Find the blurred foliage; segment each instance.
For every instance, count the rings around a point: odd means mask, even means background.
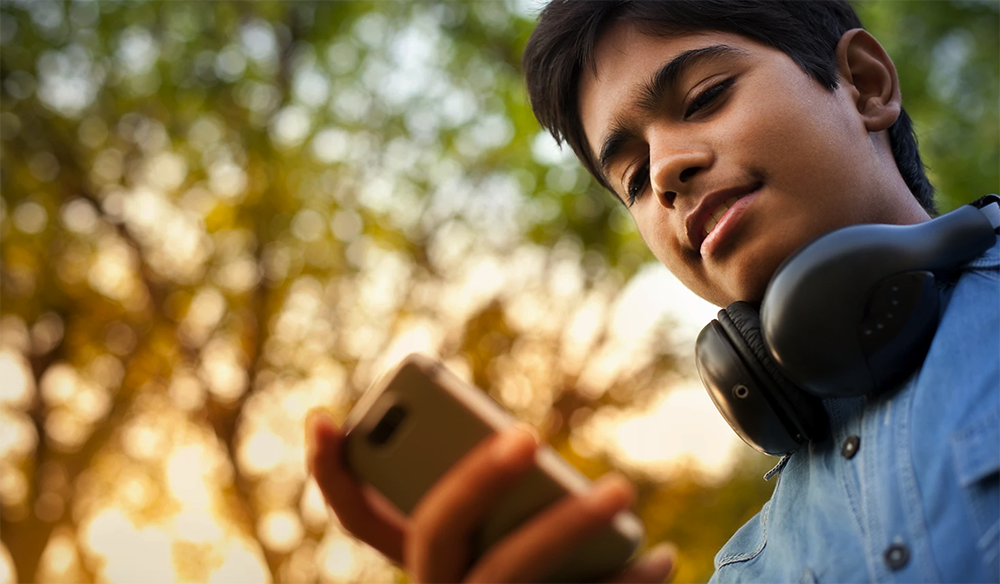
[[[0,4],[0,393],[0,535],[21,581],[146,581],[151,575],[188,581],[373,581],[403,577],[347,538],[327,513],[303,466],[302,422],[308,408],[322,405],[341,417],[378,374],[411,349],[434,353],[542,431],[559,451],[593,477],[621,464],[607,450],[575,447],[593,415],[606,410],[640,411],[660,392],[692,374],[670,342],[670,321],[655,322],[641,337],[622,334],[614,318],[631,277],[651,260],[626,213],[540,131],[526,103],[518,62],[533,23],[532,11],[512,2],[208,2],[3,0]],[[997,2],[886,2],[859,3],[862,18],[894,57],[943,211],[998,188]],[[665,482],[637,468],[627,471],[641,491],[638,507],[653,542],[669,538],[681,547],[680,581],[707,580],[715,551],[761,504],[773,486],[758,478],[770,461],[749,455],[721,480],[678,470]]]
[[[894,60],[900,81],[904,107],[913,119],[923,159],[928,169],[928,175],[937,190],[938,211],[943,213],[997,190],[1000,183],[1000,108],[998,58],[1000,47],[997,32],[1000,25],[1000,3],[995,0],[942,2],[936,1],[908,0],[903,2],[876,2],[860,1],[854,3],[865,27],[877,37]]]

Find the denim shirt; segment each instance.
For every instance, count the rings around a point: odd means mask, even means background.
[[[1000,578],[1000,287],[1000,240],[989,250],[963,267],[956,283],[942,290],[942,319],[922,366],[899,390],[874,398],[845,398],[824,400],[831,422],[831,437],[782,459],[775,492],[759,513],[740,529],[716,556],[713,582],[997,582]]]

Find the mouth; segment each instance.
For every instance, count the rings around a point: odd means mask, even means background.
[[[706,246],[706,243],[716,244],[720,234],[715,231],[723,231],[733,222],[734,216],[746,206],[738,203],[747,196],[756,193],[762,186],[762,182],[759,181],[743,186],[715,191],[705,196],[699,205],[688,216],[685,222],[688,238],[692,248],[700,251],[700,255],[704,256],[714,245]]]

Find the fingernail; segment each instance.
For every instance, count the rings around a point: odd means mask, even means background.
[[[634,498],[634,492],[628,480],[622,475],[618,473],[610,473],[600,478],[593,486],[586,498],[591,505],[601,508],[608,507],[617,511],[631,504]]]
[[[532,432],[529,428],[522,426],[504,431],[498,438],[494,450],[494,454],[498,462],[508,463],[530,459],[529,454],[534,452],[537,445],[537,440]]]

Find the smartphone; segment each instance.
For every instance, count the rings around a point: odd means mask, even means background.
[[[409,515],[423,495],[463,455],[485,438],[514,424],[514,417],[485,393],[463,381],[434,360],[414,353],[404,359],[395,369],[365,393],[349,414],[345,424],[347,464],[360,480],[371,485],[404,513]],[[478,556],[528,518],[564,496],[588,491],[589,480],[549,447],[541,446],[537,452],[535,465],[497,504],[480,529],[473,547]],[[607,528],[584,542],[547,577],[549,581],[576,582],[591,581],[615,574],[623,568],[643,540],[643,525],[635,515],[624,511],[617,514]]]

